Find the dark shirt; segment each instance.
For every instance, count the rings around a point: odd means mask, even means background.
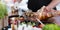
[[[28,8],[32,10],[34,12],[35,12],[43,6],[47,6],[52,0],[28,0]]]

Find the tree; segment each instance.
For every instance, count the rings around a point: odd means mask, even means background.
[[[7,9],[5,4],[1,2],[0,3],[0,20],[2,17],[3,19],[5,15],[6,17],[7,13]]]

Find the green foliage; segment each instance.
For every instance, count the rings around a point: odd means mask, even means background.
[[[44,28],[43,26],[43,30],[60,30],[60,27],[55,24],[46,24]]]
[[[0,19],[3,18],[5,18],[3,17],[7,15],[7,9],[5,4],[0,1]]]

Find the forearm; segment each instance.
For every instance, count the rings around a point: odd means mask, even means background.
[[[59,2],[60,4],[60,0],[52,0],[52,2],[46,7],[51,8],[57,7],[56,6]]]

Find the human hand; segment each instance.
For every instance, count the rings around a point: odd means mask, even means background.
[[[38,10],[39,16],[37,16],[41,19],[45,19],[49,17],[52,17],[51,11],[53,10],[45,6],[41,8],[39,12]]]

